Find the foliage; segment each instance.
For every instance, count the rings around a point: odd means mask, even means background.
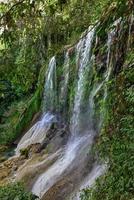
[[[106,32],[112,22],[119,18],[128,16],[133,9],[133,0],[89,0],[91,1],[83,0],[35,0],[12,0],[7,3],[0,3],[0,119],[1,123],[0,128],[0,143],[6,144],[14,141],[19,135],[31,120],[33,116],[40,108],[44,82],[44,76],[46,69],[45,64],[50,56],[61,49],[65,45],[76,42],[82,32],[91,24],[95,25],[99,18],[100,24],[98,34],[105,42]],[[126,58],[125,66],[132,66],[126,69],[110,82],[109,97],[107,107],[108,112],[105,124],[99,141],[97,145],[98,150],[102,159],[105,160],[109,157],[109,167],[107,173],[102,177],[98,179],[94,188],[83,190],[81,197],[82,200],[97,200],[101,199],[112,200],[131,200],[133,197],[133,157],[132,153],[133,129],[133,118],[134,110],[132,106],[134,104],[133,85],[134,72],[132,68],[133,64],[133,55],[132,51]],[[31,200],[35,198],[32,195],[24,190],[23,186],[19,184],[8,185],[0,188],[0,200],[15,200]],[[70,65],[70,74],[68,91],[69,95],[67,101],[68,107],[71,108],[73,103],[75,91],[76,67],[72,54]],[[102,58],[106,49],[102,43],[97,50]],[[59,67],[57,73],[59,79],[62,79],[61,74],[62,70],[61,63],[58,63]],[[27,150],[24,150],[21,153],[27,157]],[[86,89],[90,89],[88,83],[84,83]],[[99,69],[100,74],[102,69]],[[101,77],[95,77],[99,79]],[[121,47],[120,42],[118,42]]]
[[[9,112],[16,105],[14,111],[18,109],[17,107],[23,100],[25,113],[30,110],[25,105],[28,101],[24,99],[29,99],[34,95],[33,99],[40,97],[41,93],[40,91],[37,92],[39,85],[38,81],[39,77],[39,72],[44,69],[44,65],[51,55],[63,48],[64,45],[76,42],[82,32],[91,24],[95,24],[96,20],[100,19],[102,30],[98,30],[102,34],[110,20],[111,20],[111,16],[116,15],[112,20],[114,20],[120,17],[125,8],[127,11],[126,4],[130,5],[127,7],[132,7],[132,2],[124,0],[114,0],[110,1],[104,0],[89,0],[91,1],[83,0],[84,1],[78,0],[37,0],[12,0],[7,3],[0,2],[0,7],[0,79],[0,121],[2,122],[2,126],[8,127],[9,133],[2,128],[1,135],[5,133],[5,137],[11,136],[7,141],[12,141],[18,130],[18,134],[24,129],[23,125],[26,125],[26,120],[22,124],[21,115],[25,116],[22,112],[18,112],[15,114],[15,118],[5,117],[5,113]],[[70,84],[69,91],[71,91],[70,100],[68,100],[69,104],[72,104],[74,89],[74,84]],[[33,108],[28,117],[27,124],[32,116],[37,110],[37,106],[33,103]],[[41,80],[45,80],[43,76]],[[45,70],[42,71],[45,75]],[[118,8],[119,12],[116,12]]]
[[[25,156],[25,158],[29,158],[28,157],[29,152],[27,148],[23,149],[20,150],[20,154]]]
[[[3,144],[9,144],[15,140],[31,120],[34,114],[38,112],[41,105],[42,95],[43,91],[44,79],[44,75],[46,67],[46,65],[44,65],[40,71],[38,79],[37,88],[34,94],[35,95],[28,95],[30,96],[22,99],[20,100],[22,101],[16,101],[11,104],[8,109],[4,112],[3,117],[1,121],[0,130],[1,134],[0,135],[0,143]]]
[[[13,184],[9,184],[5,186],[0,186],[0,199],[3,200],[33,200],[37,198],[29,192],[25,191],[25,190],[22,184],[20,183],[17,183]]]
[[[134,134],[133,136],[134,126],[133,122],[134,110],[133,108],[134,104],[134,97],[133,92],[134,82],[132,78],[134,75],[134,70],[131,66],[134,60],[132,58],[130,64],[130,59],[133,53],[131,50],[126,57],[126,61],[124,65],[129,64],[117,77],[113,79],[109,87],[109,96],[107,104],[107,112],[108,112],[102,132],[96,148],[99,154],[103,161],[109,159],[108,168],[107,173],[103,176],[98,179],[94,187],[90,189],[85,189],[81,194],[81,200],[97,200],[101,199],[114,200],[124,200],[133,199],[133,178],[134,180],[133,173],[134,168],[133,163],[134,163],[133,150],[133,144]]]
[[[21,119],[24,113],[16,111],[23,100],[23,104],[25,112],[28,112],[27,106],[25,104],[27,104],[27,100],[24,99],[29,99],[33,93],[37,90],[38,86],[38,78],[40,69],[43,68],[44,61],[49,55],[53,54],[55,50],[59,49],[67,42],[68,38],[71,38],[71,32],[75,29],[74,25],[77,23],[73,22],[72,24],[72,18],[75,18],[77,13],[73,14],[75,7],[76,3],[72,1],[71,4],[67,1],[59,1],[55,0],[51,1],[41,1],[43,0],[32,1],[24,0],[20,1],[16,0],[12,0],[7,3],[0,2],[0,72],[0,121],[2,122],[1,137],[6,139],[0,141],[12,141],[16,134],[17,130],[19,135],[19,133],[25,123],[21,123]],[[13,113],[10,110],[14,111],[13,116],[8,114],[8,117],[5,117],[5,113]],[[31,116],[38,109],[34,109],[34,112],[30,112],[29,116]],[[81,4],[81,2],[77,2],[77,6]],[[27,123],[31,118],[31,117],[28,117]],[[7,131],[5,131],[5,127],[7,127]],[[79,12],[82,11],[78,8]],[[73,40],[76,40],[75,36]],[[19,128],[18,123],[20,123]],[[44,77],[41,78],[44,80]]]

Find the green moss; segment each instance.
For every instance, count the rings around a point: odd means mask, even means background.
[[[134,126],[133,122],[134,108],[133,110],[134,104],[134,99],[133,90],[134,80],[132,83],[131,74],[134,74],[134,70],[129,62],[128,68],[126,68],[115,78],[112,81],[109,85],[109,93],[106,107],[107,113],[104,126],[101,132],[100,138],[94,150],[99,153],[100,157],[103,161],[109,159],[108,168],[106,174],[98,179],[95,184],[94,188],[88,189],[83,190],[81,197],[82,200],[98,200],[102,199],[113,200],[124,200],[133,199],[133,173],[134,169],[133,162],[134,162],[133,155],[133,143],[134,135],[133,137]]]
[[[70,58],[70,66],[69,71],[70,69],[69,74],[69,78],[68,89],[68,93],[67,104],[68,110],[67,117],[68,115],[67,119],[70,119],[70,115],[72,114],[71,111],[73,106],[75,94],[76,84],[77,75],[78,71],[76,64],[76,59],[74,54],[72,54]]]
[[[17,138],[28,124],[29,124],[33,116],[39,111],[41,104],[42,100],[42,96],[44,87],[44,82],[46,67],[46,65],[45,65],[41,68],[38,80],[37,88],[34,94],[34,95],[19,102],[15,103],[12,105],[11,105],[9,110],[5,121],[0,127],[1,132],[0,137],[0,143],[3,144],[9,144]]]
[[[21,155],[25,156],[25,158],[28,158],[29,151],[27,147],[26,149],[21,149],[20,152]]]

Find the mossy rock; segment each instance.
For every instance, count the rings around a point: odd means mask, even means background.
[[[6,152],[5,151],[9,148],[5,145],[0,145],[0,153]]]
[[[29,149],[27,148],[23,149],[21,149],[20,152],[21,156],[25,156],[25,158],[28,158],[29,153]]]

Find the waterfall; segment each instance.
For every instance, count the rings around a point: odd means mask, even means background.
[[[79,149],[81,149],[81,153],[91,142],[92,144],[92,139],[93,139],[91,135],[87,135],[82,137],[79,137],[79,133],[80,129],[78,129],[79,118],[80,112],[80,107],[82,104],[82,97],[84,90],[84,81],[86,81],[86,69],[90,66],[88,65],[90,61],[92,44],[94,34],[94,30],[91,31],[90,30],[86,37],[81,40],[78,44],[76,48],[77,55],[76,58],[76,64],[78,65],[79,69],[79,78],[77,86],[75,98],[74,103],[74,108],[72,120],[71,133],[74,137],[69,140],[64,151],[63,157],[62,157],[49,168],[45,173],[40,176],[34,185],[32,189],[32,192],[37,195],[37,196],[42,197],[46,191],[60,179],[61,175],[63,175],[66,169],[71,165],[73,166],[73,163],[76,159],[79,154]],[[67,62],[68,60],[68,53],[67,55]],[[83,154],[82,160],[85,156]]]
[[[83,181],[77,189],[77,191],[72,194],[69,200],[78,200],[82,199],[80,198],[80,194],[83,189],[88,188],[93,186],[96,179],[100,176],[104,174],[106,170],[106,165],[100,165],[96,163],[95,164],[93,168],[89,174],[88,175]]]
[[[52,114],[49,112],[48,113],[44,113],[40,121],[39,121],[32,127],[31,128],[22,138],[19,143],[16,150],[16,154],[19,154],[21,149],[25,149],[26,148],[32,144],[36,144],[39,143],[41,144],[44,140],[46,136],[46,134],[50,128],[52,123],[55,122],[56,122],[56,117]]]
[[[119,26],[121,23],[121,18],[120,18],[113,23],[114,27],[108,34],[107,47],[107,53],[106,68],[106,72],[104,78],[104,84],[105,82],[104,89],[104,95],[103,100],[104,98],[104,103],[106,102],[108,94],[108,84],[107,86],[109,79],[110,81],[110,77],[112,73],[113,67],[114,69],[113,62],[112,48],[112,44],[113,46],[115,36],[116,36],[118,24]],[[102,113],[100,121],[100,128],[103,122],[103,120],[105,116]],[[104,106],[103,111],[103,113],[106,113],[106,109]]]
[[[69,69],[70,59],[68,49],[65,53],[64,59],[63,70],[63,80],[61,82],[61,87],[59,97],[59,102],[60,106],[59,104],[61,110],[63,110],[63,113],[66,114],[66,110],[67,96],[68,90],[69,74]]]
[[[64,150],[63,156],[54,163],[46,172],[39,176],[39,177],[35,183],[32,189],[32,192],[41,198],[48,190],[50,188],[56,183],[56,181],[60,180],[61,176],[64,175],[66,169],[71,165],[74,160],[76,160],[78,152],[81,147],[81,152],[85,147],[84,145],[87,139],[87,137],[83,137],[82,139],[77,138],[76,140],[69,142],[67,146]],[[89,137],[88,138],[89,140]]]
[[[44,102],[43,100],[44,106],[43,104],[45,112],[43,114],[40,120],[36,122],[34,126],[22,137],[18,145],[16,150],[16,154],[19,154],[21,149],[24,149],[28,146],[32,144],[41,143],[41,145],[46,137],[46,134],[50,128],[52,123],[55,122],[56,122],[56,117],[52,114],[50,113],[55,109],[56,95],[56,73],[56,61],[55,57],[52,57],[49,62],[47,74],[44,89],[45,87],[44,96]]]
[[[81,106],[83,106],[83,102],[82,102],[85,89],[85,83],[87,80],[87,76],[88,72],[92,66],[90,66],[91,55],[92,45],[93,40],[94,36],[95,29],[91,29],[85,37],[77,44],[76,51],[76,63],[78,67],[79,70],[78,75],[78,80],[76,92],[74,103],[74,107],[72,119],[71,124],[71,132],[73,136],[82,132],[82,127],[80,127],[81,123],[80,122],[82,117],[81,116],[82,112],[81,111]],[[84,119],[84,116],[83,117]]]
[[[47,111],[54,111],[56,107],[57,100],[56,91],[56,84],[57,86],[56,77],[56,61],[55,57],[52,57],[50,60],[47,73],[45,82],[44,97],[44,110]]]
[[[99,165],[92,163],[90,150],[93,144],[94,138],[97,133],[96,129],[94,128],[94,122],[99,124],[95,124],[95,125],[99,127],[99,131],[104,118],[103,113],[99,112],[99,121],[97,121],[95,117],[96,107],[96,99],[99,93],[101,96],[101,100],[106,101],[108,93],[108,88],[107,84],[113,71],[112,61],[113,57],[111,49],[116,32],[116,27],[119,22],[116,22],[115,29],[108,33],[107,46],[107,58],[105,66],[105,72],[101,75],[101,79],[95,79],[93,71],[94,69],[95,56],[92,52],[96,35],[96,28],[90,27],[87,34],[81,38],[75,48],[76,49],[75,58],[75,64],[77,71],[78,78],[76,79],[74,102],[72,111],[72,116],[70,120],[70,137],[65,146],[61,147],[61,152],[62,152],[55,162],[47,168],[44,172],[40,172],[32,187],[32,192],[41,198],[43,198],[55,185],[64,179],[67,183],[68,179],[72,181],[72,184],[75,189],[82,188],[87,184],[90,186],[98,175],[102,174],[103,167]],[[27,132],[18,145],[17,150],[18,151],[23,148],[29,145],[27,144],[42,143],[44,140],[47,132],[53,122],[57,120],[55,112],[58,105],[62,111],[65,109],[68,95],[68,91],[70,62],[69,50],[65,52],[62,76],[63,78],[60,82],[60,87],[58,84],[56,73],[58,66],[56,66],[56,56],[51,58],[48,67],[44,89],[44,112],[40,121],[39,121]],[[61,195],[58,199],[64,200],[63,199],[61,190]],[[89,183],[86,177],[90,177]],[[56,196],[53,200],[57,200]],[[59,91],[56,90],[59,86]],[[84,100],[86,95],[86,101]]]

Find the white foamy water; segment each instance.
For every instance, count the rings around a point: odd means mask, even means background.
[[[59,97],[59,102],[60,106],[64,113],[65,115],[67,107],[66,105],[67,101],[68,88],[69,76],[70,71],[69,73],[70,61],[69,52],[67,52],[69,51],[65,52],[64,60],[63,69],[63,80],[61,82],[61,87]]]
[[[72,194],[69,200],[80,200],[80,193],[81,193],[83,189],[92,187],[94,184],[97,178],[105,173],[107,167],[105,166],[107,165],[103,165],[95,164],[93,168],[89,174],[83,181],[77,189],[76,194],[74,191],[74,194]]]
[[[70,59],[68,50],[65,54],[64,62],[63,69],[63,75],[64,79],[61,83],[61,87],[60,98],[61,101],[66,99],[67,89],[69,78],[69,65]]]
[[[71,130],[71,137],[69,141],[68,142],[62,157],[53,164],[45,173],[40,176],[34,185],[32,189],[32,192],[37,195],[37,196],[42,197],[48,189],[52,187],[60,178],[66,169],[73,163],[77,164],[77,161],[79,161],[80,157],[78,157],[82,152],[83,148],[91,143],[92,143],[92,134],[90,135],[84,134],[80,137],[78,133],[79,133],[78,127],[80,111],[81,101],[83,93],[83,83],[85,80],[85,75],[84,77],[85,69],[89,66],[86,64],[88,64],[90,57],[91,46],[94,34],[94,30],[92,30],[92,31],[88,33],[87,37],[82,39],[83,40],[79,42],[77,46],[77,64],[79,67],[79,77],[76,94],[74,102],[75,102],[74,107],[74,113],[72,121]],[[76,128],[77,125],[77,130]]]
[[[87,35],[81,40],[80,41],[77,45],[76,50],[76,63],[79,69],[78,76],[78,81],[75,98],[74,103],[74,108],[72,117],[71,122],[71,132],[74,137],[79,134],[80,128],[80,119],[81,111],[82,99],[84,92],[85,88],[84,85],[87,78],[86,73],[87,75],[87,70],[89,69],[90,65],[91,54],[92,44],[94,36],[95,29],[91,29],[93,30],[89,31]]]
[[[40,175],[38,179],[34,185],[32,189],[32,192],[41,198],[48,190],[50,188],[59,180],[67,168],[71,165],[73,165],[73,162],[76,161],[75,165],[77,163],[77,159],[81,159],[78,156],[80,153],[85,147],[85,146],[89,145],[89,140],[90,142],[93,140],[88,139],[90,138],[86,136],[84,137],[76,138],[75,140],[71,140],[69,141],[64,153],[62,157],[55,162],[44,174]],[[88,144],[87,142],[88,140]]]
[[[56,106],[57,101],[57,97],[56,92],[57,88],[56,71],[56,61],[55,56],[51,58],[49,63],[47,72],[46,77],[44,89],[44,106],[43,104],[44,109],[46,112],[49,111],[54,111],[54,110]]]
[[[56,117],[50,113],[48,112],[49,113],[45,113],[42,117],[40,121],[39,121],[33,126],[32,127],[22,138],[19,143],[16,150],[16,154],[19,154],[20,149],[23,149],[32,144],[41,143],[43,142],[46,136],[46,134],[50,128],[52,123],[56,121]]]
[[[50,128],[52,123],[56,121],[56,117],[52,114],[49,112],[52,111],[54,109],[55,105],[56,97],[55,93],[56,87],[56,61],[55,57],[52,57],[50,60],[47,72],[46,81],[45,79],[45,84],[44,89],[45,87],[44,96],[44,103],[43,108],[46,112],[42,115],[41,120],[36,122],[27,133],[23,136],[18,144],[16,151],[16,154],[19,154],[20,149],[23,149],[27,147],[32,144],[40,143],[44,143],[43,142],[46,137],[46,134]]]

